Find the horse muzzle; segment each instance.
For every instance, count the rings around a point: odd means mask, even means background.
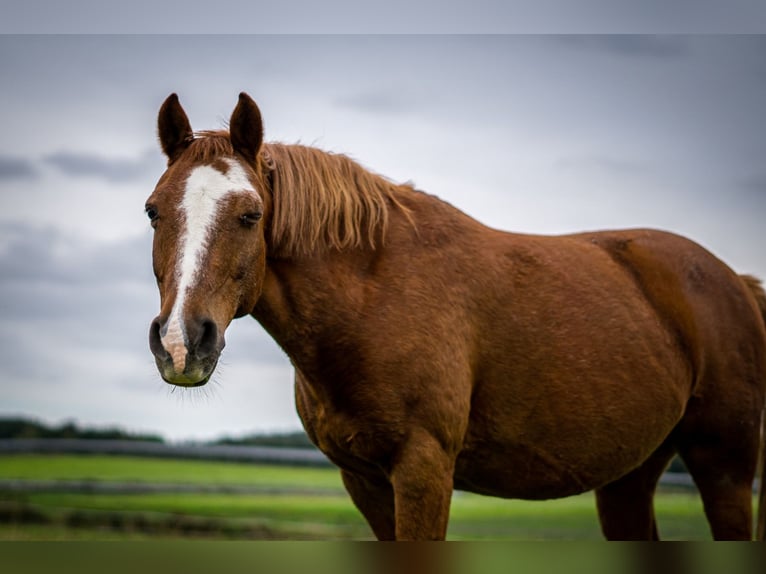
[[[219,356],[225,345],[224,339],[215,322],[207,318],[201,318],[183,322],[168,322],[167,318],[156,317],[150,326],[149,344],[160,374],[164,381],[170,384],[186,387],[202,386],[208,382],[217,364]]]

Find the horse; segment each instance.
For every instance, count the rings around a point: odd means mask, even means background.
[[[233,319],[251,315],[285,351],[294,367],[296,409],[310,439],[339,469],[347,492],[378,540],[442,540],[446,536],[452,492],[456,489],[504,498],[553,499],[594,490],[602,534],[609,540],[659,540],[652,498],[660,476],[674,455],[680,456],[697,485],[714,539],[752,539],[752,488],[763,443],[761,425],[766,393],[766,296],[757,278],[739,275],[700,245],[673,233],[649,229],[612,230],[553,236],[510,233],[487,227],[439,198],[373,173],[348,157],[307,146],[265,142],[261,111],[243,91],[224,130],[194,132],[176,94],[168,96],[158,112],[158,138],[168,163],[145,207],[153,230],[153,267],[160,295],[160,311],[149,328],[149,345],[163,380],[185,388],[207,383],[225,344],[224,332]],[[763,539],[764,505],[760,505],[758,538]]]

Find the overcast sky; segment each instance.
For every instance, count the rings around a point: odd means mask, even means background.
[[[222,128],[243,89],[261,105],[268,139],[309,144],[353,156],[368,167],[397,181],[411,181],[493,227],[533,233],[560,233],[590,229],[647,226],[672,230],[697,240],[736,269],[765,277],[764,220],[766,213],[766,38],[757,36],[0,36],[0,365],[0,415],[29,415],[53,424],[72,418],[83,424],[156,432],[176,440],[300,428],[293,404],[292,371],[287,358],[252,318],[239,319],[231,327],[215,383],[197,391],[174,390],[160,380],[147,344],[148,324],[158,311],[159,297],[151,272],[151,231],[142,208],[165,164],[156,141],[156,113],[168,93],[177,91],[195,129]]]
[[[4,0],[0,13],[0,32],[7,33],[229,33],[251,34],[260,33],[349,33],[358,34],[383,33],[762,33],[766,30],[766,8],[762,0],[552,0],[388,0],[278,0],[217,0],[213,3],[195,0],[55,0]]]

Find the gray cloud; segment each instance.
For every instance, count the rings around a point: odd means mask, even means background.
[[[0,326],[0,361],[2,361],[5,380],[14,381],[30,376],[46,380],[51,374],[44,361],[41,361],[40,351],[22,339],[13,327],[4,324]]]
[[[634,177],[644,175],[651,172],[651,167],[645,163],[635,160],[609,156],[593,156],[586,156],[563,158],[555,162],[555,167],[561,170],[570,172],[587,171],[598,171],[612,174],[621,177]]]
[[[96,177],[112,183],[129,182],[137,181],[145,177],[147,173],[161,173],[163,163],[157,151],[148,151],[138,158],[132,159],[124,159],[112,158],[91,154],[64,151],[49,155],[44,158],[45,162],[57,168],[67,175],[75,176]]]
[[[110,348],[115,350],[135,348],[155,311],[158,299],[151,272],[150,243],[147,236],[102,244],[92,244],[84,240],[73,238],[53,229],[16,224],[2,224],[0,229],[0,332],[11,337],[17,324],[41,326],[41,331],[70,341],[81,341],[83,349]],[[8,346],[0,349],[0,361],[7,365],[15,360],[15,355],[7,356]]]
[[[642,58],[665,59],[682,57],[688,53],[688,43],[685,38],[677,36],[639,35],[565,35],[555,37],[554,41],[567,48],[600,51],[626,57]]]
[[[683,33],[759,31],[766,20],[762,3],[752,0],[730,0],[726,4],[709,0],[648,0],[641,2],[606,0],[585,0],[575,3],[564,0],[476,0],[470,3],[456,3],[446,10],[442,3],[431,0],[415,3],[404,0],[392,0],[360,7],[360,3],[347,0],[326,0],[320,3],[303,0],[284,0],[278,3],[246,2],[239,0],[221,0],[208,8],[191,10],[179,0],[158,3],[147,0],[134,0],[129,11],[120,12],[117,18],[109,3],[78,0],[63,3],[52,0],[38,0],[34,2],[11,3],[5,11],[0,30],[10,33],[208,33],[271,34],[319,33],[346,34],[389,33],[496,33],[552,32],[655,31]],[[219,18],[218,14],[233,14],[233,18]]]
[[[0,228],[0,284],[13,281],[104,285],[124,281],[152,281],[150,261],[151,239],[147,236],[106,243],[93,243],[73,237],[53,228],[20,223],[1,223]]]
[[[375,90],[371,91],[361,92],[348,96],[337,98],[334,103],[338,107],[369,113],[380,114],[399,114],[415,110],[417,106],[411,101],[407,101],[406,97],[400,92],[395,92],[383,90]]]
[[[25,159],[7,156],[0,156],[0,180],[29,179],[36,177],[37,172],[31,162]]]
[[[741,189],[751,195],[755,195],[766,198],[766,172],[761,174],[757,174],[743,180],[740,185]]]
[[[5,283],[16,280],[25,280],[37,278],[47,279],[62,272],[58,265],[52,265],[51,249],[60,239],[60,234],[50,228],[36,229],[29,225],[18,223],[5,223],[0,226],[0,238],[2,238],[2,248],[0,248],[0,282]]]

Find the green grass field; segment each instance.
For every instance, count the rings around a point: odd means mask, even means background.
[[[235,485],[246,485],[323,488],[343,491],[343,486],[338,472],[331,468],[296,467],[206,461],[134,457],[130,456],[67,455],[25,455],[0,455],[0,478],[75,480],[73,479],[95,479],[105,481],[138,481],[142,482]]]
[[[247,485],[264,491],[244,494],[194,492],[137,494],[71,492],[0,492],[0,540],[59,539],[171,539],[195,537],[225,539],[371,539],[370,530],[343,490],[338,470],[327,468],[308,468],[232,463],[109,456],[68,455],[0,455],[0,479],[45,480],[85,480],[116,483],[145,483],[215,485]],[[601,540],[594,501],[591,493],[565,499],[539,502],[495,499],[457,491],[453,500],[448,538],[455,540]],[[665,539],[702,540],[711,538],[696,493],[660,492],[655,502],[661,536]]]

